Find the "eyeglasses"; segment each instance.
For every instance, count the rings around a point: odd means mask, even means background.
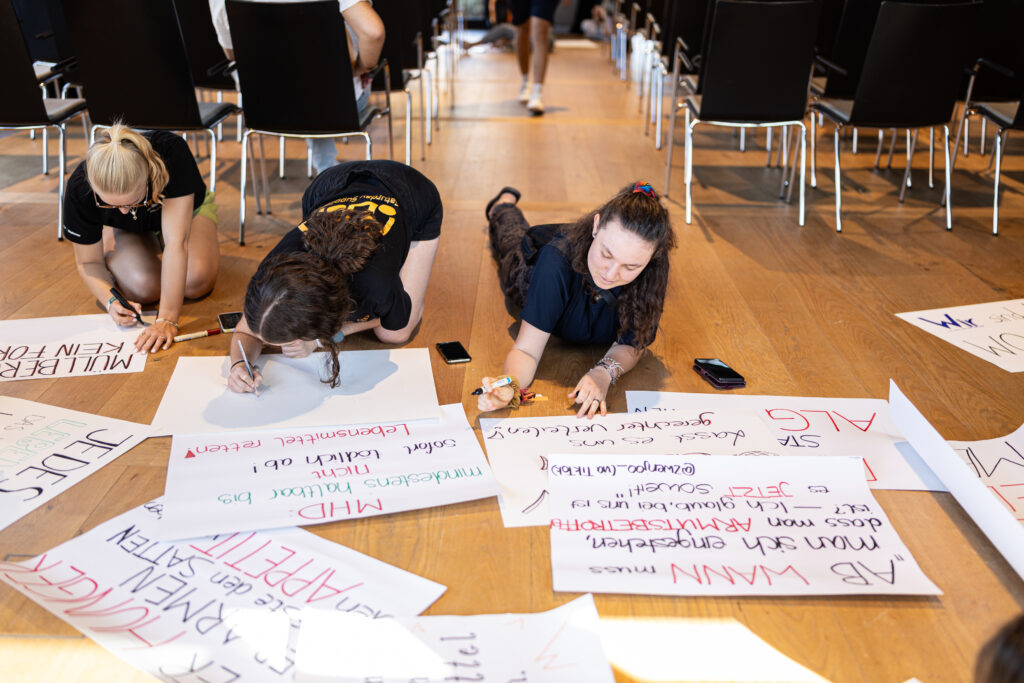
[[[101,201],[93,189],[94,202],[97,207],[103,209],[107,209],[118,210],[125,209],[129,211],[133,220],[137,220],[137,211],[141,208],[147,208],[153,204],[151,196],[151,191],[150,184],[147,183],[146,195],[143,201],[131,204],[117,205],[112,205]]]

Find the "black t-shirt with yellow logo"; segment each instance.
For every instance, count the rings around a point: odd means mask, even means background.
[[[303,221],[315,211],[332,211],[355,208],[370,211],[382,226],[382,239],[362,270],[352,275],[350,281],[350,295],[356,306],[350,317],[351,322],[380,318],[382,327],[391,330],[400,330],[408,324],[411,312],[411,299],[402,286],[400,272],[413,241],[428,241],[439,236],[443,213],[440,197],[434,184],[415,169],[397,162],[383,160],[342,163],[317,176],[303,196]],[[286,234],[262,262],[260,268],[275,254],[307,251],[302,234],[305,229],[305,222]]]

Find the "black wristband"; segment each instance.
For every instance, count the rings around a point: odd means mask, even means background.
[[[231,365],[231,369],[232,369],[237,365],[241,363],[243,363],[247,362],[243,359],[241,359],[235,362]]]

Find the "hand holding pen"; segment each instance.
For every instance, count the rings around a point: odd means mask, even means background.
[[[118,326],[127,327],[136,324],[143,326],[145,325],[140,314],[141,308],[140,304],[130,302],[116,287],[111,287],[109,290],[112,296],[108,303],[108,312]]]
[[[228,387],[236,393],[253,393],[259,395],[258,389],[262,382],[262,377],[259,367],[249,362],[241,341],[237,339],[242,358],[234,362],[229,370]]]
[[[482,411],[492,411],[508,406],[518,391],[518,387],[514,385],[511,377],[506,376],[501,378],[487,377],[481,378],[482,386],[471,393],[478,396],[478,409]]]

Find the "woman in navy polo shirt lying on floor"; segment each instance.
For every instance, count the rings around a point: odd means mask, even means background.
[[[515,305],[522,307],[520,331],[504,362],[503,373],[513,379],[512,384],[491,389],[492,376],[483,378],[484,391],[478,399],[479,410],[488,411],[519,404],[519,388],[531,384],[549,337],[553,334],[573,344],[612,344],[604,357],[579,380],[569,395],[580,406],[578,417],[607,413],[606,397],[609,387],[635,366],[645,349],[653,342],[663,309],[669,270],[668,252],[674,247],[674,235],[667,212],[648,183],[637,183],[623,189],[604,205],[571,224],[529,227],[517,204],[520,192],[506,186],[487,206],[491,248],[497,258],[502,289]]]

